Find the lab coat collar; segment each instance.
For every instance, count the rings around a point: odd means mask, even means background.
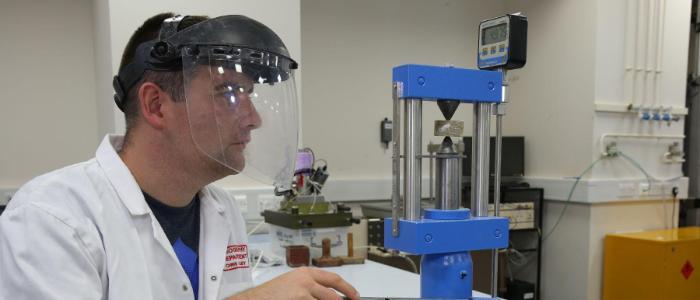
[[[97,150],[96,155],[97,161],[105,172],[108,179],[121,200],[132,215],[144,215],[149,213],[150,209],[144,199],[143,193],[128,168],[117,153],[122,148],[124,137],[121,135],[106,135]],[[225,208],[218,197],[214,197],[209,189],[205,187],[199,193],[201,203],[211,204],[214,209],[220,214],[225,213]]]
[[[225,210],[225,209],[222,203],[221,204],[222,199],[219,198],[221,197],[213,197],[211,189],[210,189],[206,187],[201,190],[199,194],[201,203],[205,205],[211,204],[214,209],[220,214],[224,214]]]
[[[123,203],[132,215],[144,215],[151,212],[145,200],[142,192],[135,179],[128,168],[117,153],[122,148],[124,137],[121,135],[106,135],[97,150],[96,155],[96,159],[98,163],[104,171],[109,181]]]

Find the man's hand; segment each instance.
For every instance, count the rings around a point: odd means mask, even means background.
[[[343,298],[335,292],[336,290],[352,300],[359,300],[359,294],[351,285],[336,274],[318,269],[303,267],[284,274],[254,288],[245,291],[228,299],[228,300],[271,299],[307,299],[338,300]]]

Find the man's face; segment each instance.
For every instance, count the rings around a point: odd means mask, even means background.
[[[253,94],[254,82],[246,75],[224,67],[210,66],[200,66],[187,85],[186,91],[188,115],[192,137],[197,147],[206,154],[220,163],[240,173],[245,166],[245,158],[244,151],[247,145],[251,140],[251,131],[262,126],[262,121],[251,100]]]

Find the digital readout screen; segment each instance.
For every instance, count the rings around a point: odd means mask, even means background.
[[[503,23],[498,25],[486,28],[483,30],[482,39],[482,45],[491,44],[501,42],[505,40],[507,36],[507,24]]]

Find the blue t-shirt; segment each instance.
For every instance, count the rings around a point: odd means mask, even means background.
[[[153,212],[157,220],[160,224],[169,240],[180,263],[187,275],[192,286],[195,299],[198,299],[198,289],[199,285],[198,268],[198,254],[200,218],[200,198],[196,195],[189,205],[182,207],[175,207],[169,206],[143,192],[147,203]]]

